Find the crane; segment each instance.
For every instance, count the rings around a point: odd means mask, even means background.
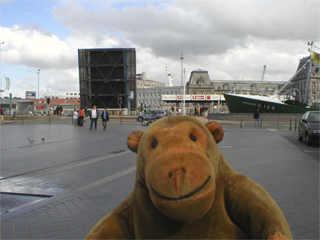
[[[264,64],[263,69],[261,80],[262,82],[264,79],[265,74],[266,70],[266,64],[265,66]]]
[[[174,78],[168,70],[166,65],[166,75],[168,79],[169,85],[171,88],[173,85],[173,80]]]

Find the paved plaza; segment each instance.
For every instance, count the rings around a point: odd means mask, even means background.
[[[100,123],[98,129],[90,131],[88,122],[82,127],[75,127],[70,122],[63,124],[0,124],[1,138],[1,170],[0,174],[1,198],[1,239],[83,239],[94,225],[126,198],[133,188],[135,179],[136,163],[136,154],[131,152],[126,145],[127,136],[134,130],[145,130],[146,128],[134,120],[125,122],[113,121],[109,122],[107,131],[103,131]],[[219,145],[220,150],[226,158],[233,169],[251,178],[263,186],[274,198],[284,213],[290,225],[294,239],[319,239],[319,160],[301,149],[287,140],[296,135],[293,131],[286,130],[251,128],[240,128],[236,125],[221,123],[225,131],[225,137]],[[319,146],[311,146],[308,151],[319,152]]]

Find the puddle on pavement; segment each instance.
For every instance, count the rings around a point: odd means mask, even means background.
[[[4,193],[0,193],[1,205],[1,214],[12,211],[22,206],[28,205],[35,202],[43,200],[49,198],[47,197],[42,197],[25,195],[9,194]]]
[[[23,177],[19,176],[20,177],[16,177],[1,179],[0,183],[1,189],[0,195],[1,203],[1,208],[0,210],[1,214],[15,210],[23,206],[26,206],[31,204],[37,202],[47,199],[63,191],[60,187],[55,187],[55,184],[49,182],[34,178],[27,177]]]

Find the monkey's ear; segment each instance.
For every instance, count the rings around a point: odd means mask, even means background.
[[[139,144],[142,136],[144,133],[144,131],[140,130],[139,131],[135,131],[130,134],[127,139],[127,145],[129,149],[133,152],[137,153]]]
[[[206,126],[210,132],[213,136],[217,144],[222,141],[224,134],[224,132],[220,124],[214,121],[210,121],[206,123]]]

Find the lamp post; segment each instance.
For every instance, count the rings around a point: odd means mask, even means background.
[[[181,88],[183,85],[183,58],[184,60],[183,55],[182,53],[180,58],[181,62]],[[185,96],[183,93],[183,99],[181,95],[181,110],[183,115],[185,115],[183,105],[183,100]]]
[[[182,86],[184,86],[183,93],[183,97],[184,95],[183,100],[183,115],[186,115],[185,106],[185,93],[186,95],[185,90],[185,85],[186,87],[185,78],[185,72],[186,74],[185,67],[183,72],[184,74],[183,73],[183,78],[184,82],[183,80],[184,85]]]
[[[1,87],[1,99],[2,97],[2,93],[3,89],[2,88],[2,82],[1,69],[1,54],[2,50],[1,47],[3,43],[4,45],[4,42],[1,42],[0,47],[0,73]]]
[[[40,93],[39,90],[39,81],[40,71],[41,71],[39,68],[37,73],[38,75],[38,96],[37,105],[39,106]]]

